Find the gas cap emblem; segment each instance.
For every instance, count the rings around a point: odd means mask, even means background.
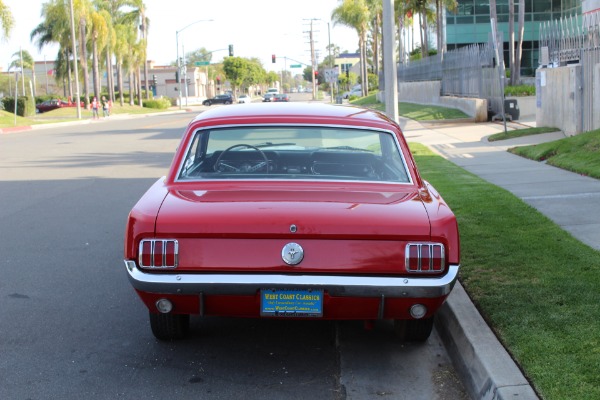
[[[284,262],[289,265],[297,265],[303,260],[304,254],[303,248],[299,244],[295,243],[288,243],[283,247],[282,252],[282,257]]]

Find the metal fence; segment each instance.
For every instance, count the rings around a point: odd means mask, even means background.
[[[494,48],[490,38],[490,43],[472,45],[446,52],[443,57],[439,54],[398,66],[398,82],[428,81],[441,81],[441,95],[488,99],[488,110],[497,113],[501,112],[503,95],[501,79],[504,75],[503,51],[498,52],[500,60],[496,61]]]
[[[595,92],[600,90],[598,83],[594,79],[594,67],[600,63],[600,11],[578,17],[572,17],[546,22],[540,25],[540,45],[541,53],[540,62],[543,67],[559,67],[571,64],[580,64],[582,71],[581,81],[582,101],[581,115],[583,132],[597,128],[594,124],[594,109],[600,107],[600,104],[594,104]]]

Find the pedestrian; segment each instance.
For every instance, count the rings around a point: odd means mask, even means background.
[[[92,111],[92,115],[93,119],[97,119],[99,118],[98,109],[98,102],[96,97],[94,97],[91,104]]]
[[[102,96],[101,102],[103,111],[103,115],[104,117],[108,117],[109,115],[109,104],[105,96]]]

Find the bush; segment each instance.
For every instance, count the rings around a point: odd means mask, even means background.
[[[519,96],[533,96],[537,93],[536,92],[535,86],[531,85],[518,85],[514,86],[506,86],[505,89],[505,96],[514,96],[512,97]]]
[[[35,105],[30,97],[21,96],[17,98],[17,115],[22,117],[26,117],[35,115]],[[13,97],[4,97],[3,100],[4,109],[9,112],[14,113],[15,107],[15,101]]]
[[[166,109],[170,107],[171,103],[170,99],[162,97],[162,98],[148,100],[144,100],[143,102],[143,106],[147,108],[158,109]]]

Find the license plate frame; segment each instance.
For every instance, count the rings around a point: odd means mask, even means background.
[[[323,316],[323,290],[315,290],[276,289],[273,288],[269,289],[260,289],[260,315],[263,317],[283,317],[306,318],[319,318]]]

